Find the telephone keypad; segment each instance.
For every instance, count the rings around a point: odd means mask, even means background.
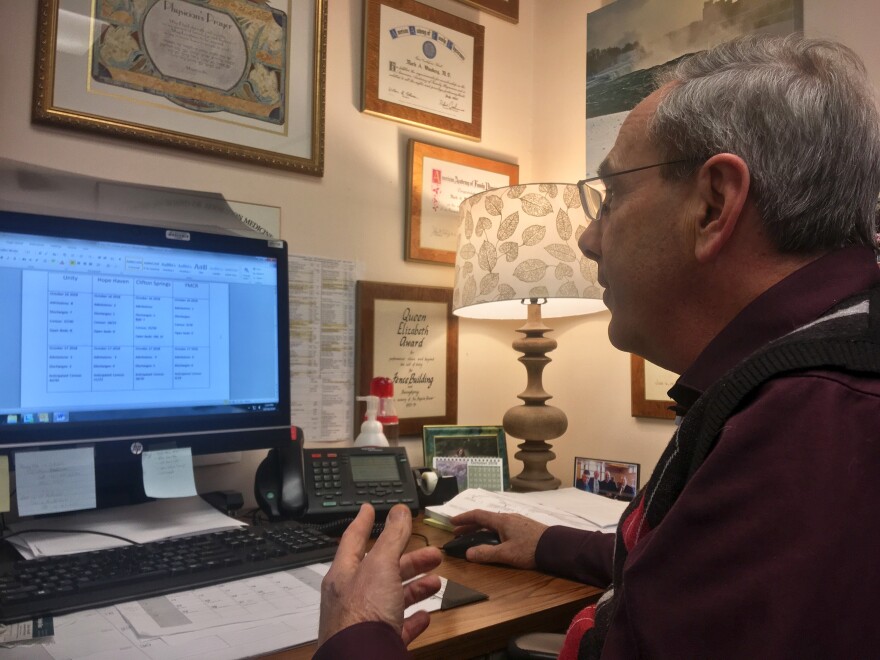
[[[320,460],[313,463],[313,473],[315,494],[319,496],[330,497],[337,496],[342,494],[341,490],[342,486],[341,473],[338,460]]]

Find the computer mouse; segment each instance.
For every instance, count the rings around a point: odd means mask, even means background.
[[[468,548],[478,545],[497,545],[501,542],[500,538],[496,532],[486,529],[471,533],[459,536],[446,543],[442,548],[445,553],[451,556],[464,559]]]

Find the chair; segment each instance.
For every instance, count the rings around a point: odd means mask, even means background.
[[[561,633],[530,633],[510,639],[508,643],[507,653],[509,660],[556,660],[562,648],[565,636]]]

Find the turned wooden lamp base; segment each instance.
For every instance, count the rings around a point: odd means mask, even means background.
[[[510,480],[513,491],[524,492],[554,490],[559,488],[561,481],[548,472],[546,465],[549,461],[554,459],[555,455],[550,449],[550,445],[544,442],[527,440],[518,446],[520,450],[514,456],[525,464],[522,472]]]
[[[527,369],[527,388],[518,396],[524,403],[507,411],[502,421],[506,434],[523,440],[515,457],[525,463],[522,472],[510,480],[514,491],[545,491],[559,488],[561,481],[548,472],[547,463],[556,457],[547,441],[559,437],[567,430],[567,418],[562,410],[545,404],[552,397],[543,389],[542,374],[544,367],[552,360],[545,354],[557,347],[555,339],[543,337],[545,333],[552,330],[541,321],[541,305],[533,298],[528,307],[528,318],[525,324],[516,330],[525,336],[513,341],[513,348],[523,354],[519,359]]]

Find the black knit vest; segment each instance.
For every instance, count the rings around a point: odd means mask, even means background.
[[[624,544],[623,523],[635,515],[642,515],[649,529],[656,529],[675,502],[689,480],[712,450],[727,419],[750,402],[757,389],[773,378],[807,370],[819,369],[869,375],[880,379],[880,287],[875,287],[841,303],[822,317],[766,345],[734,367],[702,394],[687,413],[661,456],[649,481],[623,513],[616,538],[612,588],[600,601],[596,612],[595,625],[581,640],[579,658],[599,658],[615,609],[615,593],[621,593],[624,566],[628,551]]]

